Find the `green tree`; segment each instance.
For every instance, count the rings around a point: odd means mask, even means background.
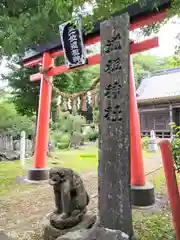
[[[33,121],[34,119],[24,116],[20,116],[16,111],[14,104],[7,101],[4,101],[0,103],[0,133],[3,134],[8,134],[15,135],[15,136],[19,135],[22,130],[26,131],[27,135],[33,135],[34,131],[34,125]]]
[[[72,19],[73,14],[84,12],[85,8],[93,10],[91,15],[86,15],[83,22],[86,27],[88,23],[92,24],[95,20],[106,19],[113,13],[124,8],[133,3],[138,2],[135,0],[125,0],[121,1],[117,0],[112,1],[110,0],[98,0],[94,1],[80,0],[76,1],[72,0],[67,1],[61,0],[13,0],[2,0],[0,4],[0,43],[2,55],[10,56],[13,54],[23,53],[25,49],[28,49],[34,47],[40,43],[48,42],[59,39],[59,34],[58,25],[68,20]],[[180,5],[179,0],[173,0],[173,14],[179,13]],[[154,9],[157,7],[158,0],[152,0]],[[147,3],[143,0],[138,0],[140,7]],[[152,27],[150,29],[156,30],[160,27],[158,23]],[[149,34],[149,30],[145,32]]]
[[[110,0],[103,0],[89,1],[81,0],[77,1],[49,0],[2,0],[0,4],[0,51],[2,55],[12,57],[12,55],[22,55],[24,51],[35,47],[41,43],[51,42],[59,38],[59,34],[58,25],[68,20],[72,19],[73,14],[83,12],[87,9],[93,8],[92,15],[86,15],[83,19],[83,25],[89,29],[88,22],[92,23],[103,18],[107,18],[115,11],[120,10],[137,1],[135,0],[125,0],[121,1],[117,0],[112,1]],[[36,72],[36,69],[25,69],[21,68],[15,70],[7,77],[9,81],[10,85],[13,89],[13,100],[18,111],[22,114],[32,115],[37,110],[39,91],[39,82],[35,82],[33,83],[29,82],[29,75]],[[54,85],[61,90],[64,90],[72,92],[78,91],[84,89],[89,86],[92,74],[88,78],[89,70],[81,70],[55,77],[54,80]],[[178,0],[174,0],[173,3],[172,13],[174,14],[179,12],[180,4]],[[144,33],[149,34],[152,30],[157,31],[159,28],[160,24],[156,24],[144,31]],[[137,68],[138,76],[142,75],[143,70],[139,67]],[[140,0],[139,2],[140,7],[147,1]],[[159,0],[152,0],[154,4],[152,5],[155,7]]]
[[[18,112],[23,115],[27,115],[32,116],[38,109],[39,95],[40,85],[40,81],[34,82],[30,82],[29,78],[30,74],[36,73],[38,69],[28,69],[16,67],[11,64],[12,72],[2,77],[8,79],[10,87],[13,89],[12,94],[12,99],[15,105]],[[99,65],[91,66],[92,67],[77,70],[64,74],[54,77],[54,83],[55,87],[62,91],[69,92],[73,93],[88,89],[91,85],[92,81],[95,77],[99,76]],[[134,65],[135,79],[136,87],[138,87],[140,83],[141,78],[149,73],[150,73],[164,69],[172,68],[172,58],[162,58],[154,56],[147,55],[141,54],[136,54],[133,59]],[[57,96],[53,95],[52,108],[56,104],[55,97]]]
[[[172,66],[171,62],[171,58],[167,57],[164,58],[155,56],[140,54],[136,54],[133,59],[134,66],[135,80],[136,87],[138,87],[140,83],[141,78],[144,76],[149,74],[150,73],[158,71],[165,69],[171,68]]]
[[[34,74],[36,71],[36,69],[30,69],[20,68],[16,66],[12,65],[9,67],[11,68],[11,72],[2,76],[2,78],[7,79],[9,83],[9,85],[12,89],[11,94],[12,92],[12,100],[15,105],[18,112],[23,115],[27,115],[30,116],[34,114],[38,108],[39,93],[40,87],[40,81],[34,82],[30,82],[29,78],[30,74]]]
[[[36,73],[38,69],[34,68],[27,69],[11,64],[9,67],[11,68],[11,72],[1,76],[5,79],[8,79],[9,85],[12,89],[12,100],[14,103],[18,112],[23,115],[31,116],[36,113],[38,109],[39,97],[40,85],[40,81],[30,82],[29,75]],[[99,66],[95,66],[87,69],[81,69],[64,74],[54,77],[54,86],[61,91],[65,91],[73,93],[74,92],[78,92],[89,88],[94,78],[99,75]],[[52,101],[52,105],[57,102]],[[53,93],[53,99],[55,96]]]

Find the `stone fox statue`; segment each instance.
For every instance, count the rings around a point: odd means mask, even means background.
[[[61,214],[61,219],[65,219],[71,216],[75,216],[86,212],[86,206],[88,205],[89,201],[89,197],[86,191],[82,180],[80,176],[71,169],[67,168],[57,167],[55,167],[50,170],[49,177],[49,184],[53,186],[55,198],[56,211],[54,212],[57,214]]]

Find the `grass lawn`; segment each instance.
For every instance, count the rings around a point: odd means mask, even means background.
[[[54,153],[53,156],[48,158],[47,161],[47,167],[50,167],[49,168],[53,166],[60,165],[65,167],[69,167],[79,172],[86,171],[90,171],[97,168],[98,160],[98,155],[97,148],[93,147],[89,147],[81,150],[61,150],[59,151]],[[33,167],[33,162],[30,158],[29,160],[26,160],[25,169],[26,170],[22,170],[20,167],[20,162],[18,161],[0,162],[0,196],[2,196],[6,195],[12,190],[14,190],[14,188],[19,188],[23,190],[25,188],[33,186],[31,185],[26,185],[24,186],[16,184],[16,177],[25,175],[27,171],[27,169]]]
[[[168,205],[164,207],[163,211],[143,215],[142,212],[134,210],[133,211],[134,228],[136,233],[137,239],[138,240],[174,240],[176,239],[174,230],[173,229],[171,212]],[[166,195],[166,191],[165,178],[163,169],[159,170],[156,175],[152,176],[151,180],[155,188],[155,192],[159,195]],[[178,173],[177,178],[178,184],[180,184],[180,177]]]
[[[60,165],[65,167],[69,167],[79,172],[86,171],[90,171],[96,169],[98,165],[98,154],[97,147],[95,146],[89,146],[91,147],[86,147],[83,149],[77,150],[79,149],[73,150],[60,150],[47,159],[47,167],[50,167],[49,168],[53,166]],[[33,163],[32,159],[28,159],[30,160],[26,160],[25,169],[26,170],[21,170],[19,161],[0,162],[0,196],[3,196],[7,194],[12,190],[13,190],[16,185],[17,189],[20,186],[16,184],[16,177],[25,175],[27,171],[27,169],[33,167]],[[150,153],[143,151],[143,153],[144,159],[152,156],[152,153]],[[24,189],[23,188],[22,185],[20,188]]]
[[[136,240],[176,240],[175,233],[173,229],[170,210],[169,212],[167,210],[162,213],[158,213],[147,216],[142,216],[142,214],[137,214],[139,213],[133,214],[134,225]]]
[[[24,174],[24,171],[20,168],[19,163],[19,161],[15,161],[11,162],[10,161],[8,162],[0,162],[0,196],[4,196],[5,195],[10,191],[14,189],[16,182],[16,177]]]

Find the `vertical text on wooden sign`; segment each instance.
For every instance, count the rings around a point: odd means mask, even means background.
[[[101,144],[99,152],[99,204],[100,220],[104,227],[112,229],[119,229],[125,232],[129,235],[133,235],[132,224],[132,216],[130,200],[130,151],[129,146],[130,142],[129,129],[129,68],[129,18],[128,14],[124,14],[111,20],[106,21],[101,24],[100,32],[101,38],[101,50],[100,85],[100,138]]]

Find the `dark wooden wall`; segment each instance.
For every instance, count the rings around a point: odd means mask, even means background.
[[[170,121],[169,112],[159,111],[157,109],[157,112],[148,112],[140,113],[140,117],[141,127],[142,130],[147,130],[151,129],[158,130],[168,130],[170,129],[169,124]]]
[[[160,137],[169,137],[170,135],[170,125],[169,127],[170,119],[169,112],[167,111],[157,111],[159,110],[151,112],[146,112],[140,113],[140,123],[141,131],[142,135],[148,135],[149,137],[151,129],[155,130],[157,136]]]
[[[166,103],[161,103],[155,104],[151,103],[149,104],[138,104],[139,115],[140,121],[141,135],[144,136],[150,136],[150,133],[151,129],[155,130],[157,138],[158,137],[165,138],[169,138],[171,135],[171,129],[169,124],[172,120],[178,123],[177,120],[178,119],[180,120],[180,114],[179,117],[176,115],[179,113],[178,108],[180,111],[180,103],[176,102],[168,102]],[[173,118],[171,120],[170,113],[170,104],[172,108],[172,116]]]

